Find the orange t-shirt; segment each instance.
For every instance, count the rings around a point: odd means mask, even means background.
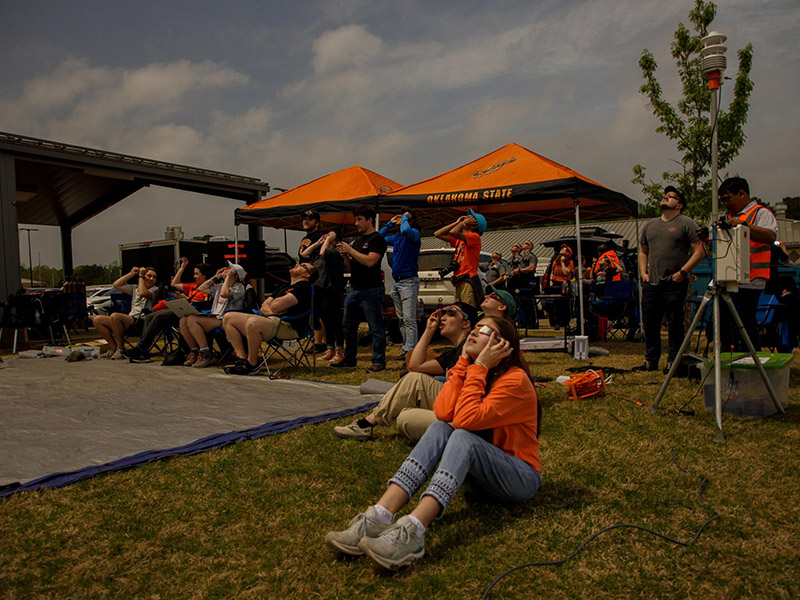
[[[463,275],[468,273],[471,276],[477,276],[481,247],[481,238],[478,233],[470,231],[464,232],[466,242],[450,235],[450,245],[455,248],[454,259],[460,266],[453,275],[458,276]]]
[[[433,409],[438,419],[452,423],[453,427],[473,431],[492,429],[492,443],[506,454],[522,459],[537,471],[541,471],[537,425],[538,401],[534,386],[525,372],[517,367],[512,367],[495,382],[489,392],[485,391],[488,370],[483,366],[469,363],[468,359],[461,356],[455,366],[448,370],[446,383],[437,396]]]

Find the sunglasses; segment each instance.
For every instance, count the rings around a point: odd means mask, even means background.
[[[461,316],[465,320],[469,320],[469,319],[465,312],[460,309],[459,307],[455,306],[449,306],[443,309],[443,313],[449,316]]]
[[[498,294],[494,292],[487,294],[485,297],[493,299],[502,303],[503,301],[502,296],[501,298]]]
[[[488,326],[485,325],[478,328],[478,333],[482,335],[485,335],[490,337],[493,333],[500,337],[500,333]]]
[[[311,271],[309,267],[305,264],[301,263],[298,265],[300,266],[308,273],[312,272]]]

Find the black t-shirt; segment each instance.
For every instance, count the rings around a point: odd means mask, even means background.
[[[319,240],[325,232],[318,230],[311,232],[307,233],[301,242],[299,248],[299,253],[302,252],[311,245]],[[319,248],[307,258],[303,258],[302,256],[298,256],[301,262],[307,261],[311,261],[319,255]]]
[[[355,258],[351,258],[350,264],[351,268],[351,288],[357,290],[364,290],[383,286],[382,277],[381,262],[387,249],[387,245],[385,240],[381,234],[377,232],[358,237],[351,245],[354,250],[363,254],[369,254],[372,252],[376,252],[380,254],[380,259],[371,267],[367,267],[359,262]]]
[[[462,351],[466,338],[459,344],[459,345],[443,353],[437,357],[435,359],[446,373],[448,369],[453,367],[457,363]]]
[[[290,293],[297,298],[298,303],[290,307],[286,312],[284,316],[291,317],[299,316],[311,309],[311,285],[306,281],[300,281],[281,289],[271,296],[276,299]]]

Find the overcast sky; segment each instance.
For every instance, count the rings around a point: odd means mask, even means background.
[[[645,47],[655,54],[666,96],[674,101],[680,88],[668,47],[678,22],[688,23],[689,0],[646,0],[454,2],[338,0],[293,2],[191,1],[149,2],[0,0],[0,130],[255,177],[287,189],[356,163],[406,185],[431,177],[513,141],[639,200],[640,190],[630,183],[632,165],[642,162],[655,177],[677,157],[672,144],[654,130],[658,123],[638,90],[642,82],[637,60]],[[749,178],[753,194],[771,202],[799,193],[800,75],[800,4],[795,0],[720,0],[714,28],[728,35],[729,76],[736,73],[736,51],[751,41],[755,50],[747,145],[728,170]],[[162,239],[167,225],[181,225],[187,235],[233,234],[233,210],[242,203],[156,188],[142,190],[74,231],[74,264],[115,261],[118,243]],[[32,234],[33,262],[61,266],[58,230],[41,226]],[[732,85],[723,86],[723,107],[730,99]],[[20,243],[22,260],[27,264],[27,237]],[[283,233],[267,236],[270,243],[283,243]]]

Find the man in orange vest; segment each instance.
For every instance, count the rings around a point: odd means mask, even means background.
[[[740,177],[734,177],[724,180],[719,189],[719,199],[727,211],[727,222],[733,226],[744,225],[750,229],[750,284],[739,284],[739,292],[731,294],[735,307],[756,350],[761,348],[756,313],[759,298],[765,287],[770,275],[770,263],[771,245],[777,239],[778,225],[775,216],[770,209],[751,200],[748,181]],[[727,351],[732,347],[738,351],[747,351],[746,345],[735,330],[735,326],[725,304],[721,303],[725,308],[720,310],[721,329],[720,336],[723,351]]]

